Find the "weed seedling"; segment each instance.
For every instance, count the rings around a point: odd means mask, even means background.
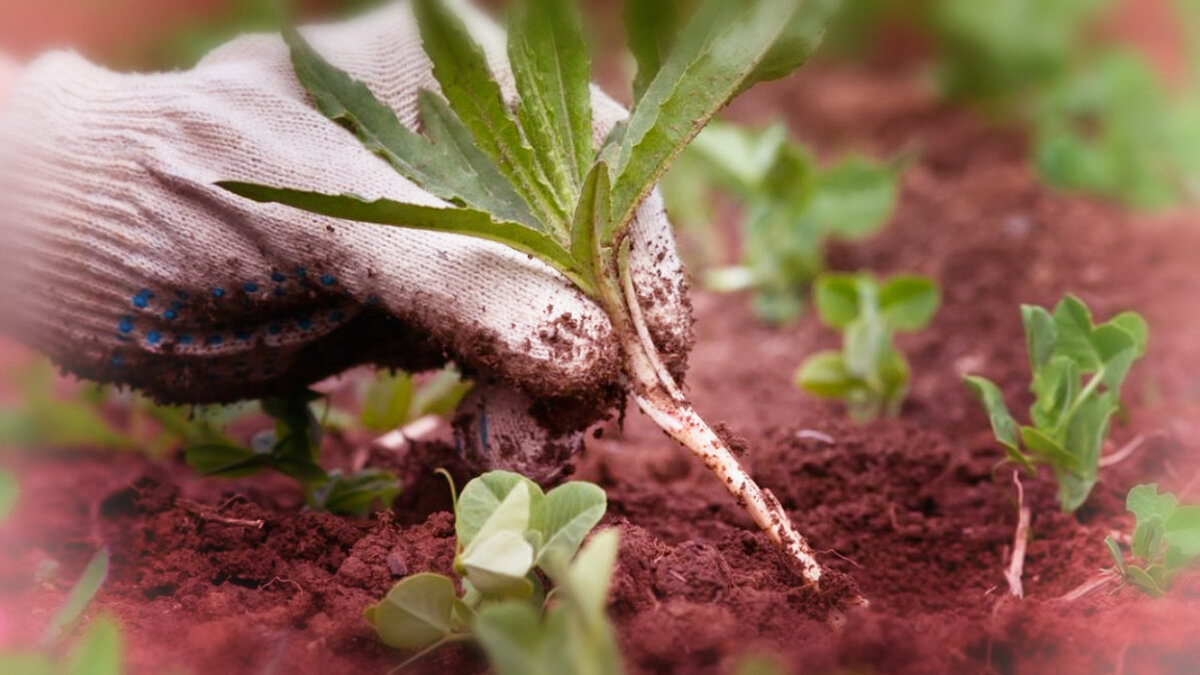
[[[1113,557],[1117,571],[1123,579],[1153,596],[1163,596],[1174,578],[1200,558],[1200,506],[1180,505],[1176,497],[1169,493],[1159,493],[1156,484],[1137,485],[1129,491],[1126,502],[1127,510],[1136,516],[1136,524],[1131,541],[1131,553],[1137,564],[1126,560],[1116,540],[1109,536],[1105,542]]]
[[[310,405],[321,397],[317,392],[306,391],[296,396],[266,399],[261,402],[263,412],[275,420],[275,430],[255,437],[249,447],[228,443],[205,443],[188,448],[185,455],[188,464],[204,475],[231,478],[249,476],[267,469],[275,470],[296,480],[305,488],[308,503],[311,508],[347,515],[366,515],[375,504],[388,509],[399,492],[398,478],[390,472],[370,468],[348,476],[339,471],[327,472],[317,463],[324,428]]]
[[[632,50],[639,63],[632,114],[597,148],[593,143],[590,66],[576,1],[529,0],[517,8],[509,25],[508,46],[519,103],[510,109],[481,49],[443,0],[415,0],[413,7],[441,94],[425,90],[419,97],[426,136],[411,131],[366,86],[328,64],[294,31],[285,31],[297,76],[326,115],[354,131],[363,143],[413,182],[447,202],[443,208],[234,182],[221,183],[222,187],[252,200],[283,203],[318,214],[366,222],[455,233],[499,242],[548,264],[606,312],[622,355],[626,388],[652,420],[704,461],[776,544],[785,549],[807,584],[816,585],[820,567],[775,496],[759,487],[739,464],[726,442],[699,416],[666,367],[644,319],[629,262],[630,228],[639,206],[680,153],[723,106],[754,84],[790,74],[811,55],[834,3],[828,0],[702,0],[680,30],[670,16],[675,3],[632,1],[625,5]]]
[[[846,275],[821,276],[815,284],[814,295],[818,314],[826,325],[844,334],[842,351],[823,351],[809,358],[796,373],[796,381],[801,388],[817,396],[844,400],[851,417],[860,423],[883,416],[896,417],[907,394],[910,370],[907,360],[892,342],[896,333],[922,330],[932,319],[941,303],[940,289],[930,278],[912,276],[896,276],[881,286],[870,274]]]
[[[1133,363],[1144,355],[1148,338],[1147,323],[1136,313],[1126,312],[1101,325],[1094,325],[1090,310],[1077,297],[1067,295],[1052,314],[1040,307],[1026,305],[1021,308],[1032,374],[1030,389],[1036,399],[1030,410],[1031,425],[1021,427],[1010,414],[998,387],[982,377],[969,376],[964,380],[985,407],[997,440],[1005,447],[1009,460],[1035,473],[1037,464],[1046,464],[1053,468],[1059,486],[1058,495],[1063,510],[1071,513],[1084,503],[1096,482],[1102,447],[1109,431],[1111,417],[1120,407],[1120,389]]]
[[[485,474],[468,483],[455,505],[457,547],[454,567],[464,592],[458,594],[450,577],[429,573],[414,574],[398,583],[381,602],[365,611],[384,643],[401,649],[420,650],[409,662],[446,643],[474,639],[482,646],[495,670],[502,675],[591,673],[597,675],[621,672],[620,659],[606,613],[606,598],[617,551],[618,535],[613,529],[596,534],[581,551],[579,546],[606,511],[606,496],[598,486],[571,481],[545,494],[535,483],[517,474],[498,471]],[[539,571],[554,583],[553,591],[547,595]]]

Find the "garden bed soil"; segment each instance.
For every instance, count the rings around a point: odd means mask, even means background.
[[[1200,501],[1200,315],[1200,223],[1179,216],[1135,217],[1099,201],[1056,194],[1039,185],[1025,162],[1023,135],[933,102],[918,80],[892,73],[816,70],[752,93],[731,111],[740,120],[764,120],[783,112],[797,133],[829,157],[852,148],[883,157],[914,148],[920,154],[904,174],[900,207],[891,227],[865,244],[835,246],[830,256],[836,269],[929,273],[945,288],[945,306],[929,330],[900,339],[915,371],[912,392],[901,419],[856,428],[834,403],[818,402],[795,390],[791,375],[805,356],[838,340],[811,317],[777,330],[754,321],[746,297],[694,292],[698,337],[686,383],[700,411],[744,440],[744,460],[761,483],[775,492],[830,568],[820,593],[807,590],[707,471],[635,411],[591,436],[575,475],[602,484],[611,500],[606,525],[620,529],[623,542],[609,606],[630,673],[724,673],[755,652],[778,654],[794,672],[1193,673],[1200,662],[1200,574],[1184,575],[1164,600],[1110,582],[1079,598],[1063,599],[1110,564],[1103,537],[1132,528],[1122,498],[1132,484],[1153,480],[1187,498]],[[448,445],[429,441],[399,455],[371,451],[370,462],[399,470],[410,483],[394,510],[360,521],[301,511],[301,498],[288,480],[267,476],[232,482],[193,479],[177,457],[156,461],[134,454],[52,451],[5,454],[27,497],[0,532],[0,645],[34,640],[88,559],[101,543],[112,550],[112,572],[90,613],[111,612],[124,626],[133,673],[384,673],[404,656],[379,645],[361,612],[406,573],[451,570],[454,537],[446,484],[431,471],[456,464]],[[1023,477],[1025,500],[1034,510],[1023,601],[1009,596],[1004,579],[1017,512],[1014,480],[979,408],[960,382],[971,371],[993,378],[1020,410],[1027,404],[1027,367],[1018,304],[1052,304],[1065,292],[1077,293],[1103,317],[1128,308],[1143,312],[1152,327],[1152,348],[1126,385],[1126,409],[1108,452],[1137,441],[1127,460],[1104,470],[1090,501],[1073,517],[1058,513],[1051,477]],[[486,664],[468,647],[457,645],[416,664],[413,672],[481,672]],[[362,439],[342,438],[330,459],[350,463]],[[870,607],[849,602],[860,592]]]

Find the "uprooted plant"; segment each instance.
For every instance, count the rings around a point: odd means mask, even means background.
[[[607,500],[602,489],[589,483],[569,482],[545,493],[534,482],[511,472],[491,471],[471,481],[455,501],[456,570],[464,592],[459,596],[452,579],[437,573],[419,573],[402,580],[379,602],[365,613],[386,645],[419,651],[409,662],[447,643],[473,639],[480,643],[496,671],[502,675],[589,673],[596,675],[621,672],[620,658],[606,612],[606,600],[619,540],[614,529],[600,532],[580,551],[583,540],[604,515]],[[548,594],[539,571],[555,584]]]
[[[1129,491],[1126,502],[1127,510],[1136,516],[1136,525],[1129,545],[1134,560],[1127,561],[1115,539],[1110,536],[1105,542],[1113,557],[1117,573],[1127,582],[1154,596],[1164,595],[1169,585],[1177,575],[1200,559],[1200,506],[1182,505],[1172,493],[1158,493],[1157,484],[1137,485]]]
[[[742,263],[713,269],[704,276],[707,287],[722,292],[753,290],[756,315],[775,324],[793,320],[802,312],[809,284],[825,269],[825,243],[831,239],[854,241],[873,235],[885,225],[895,208],[900,161],[879,163],[857,155],[845,156],[829,167],[821,167],[806,147],[788,138],[787,129],[781,122],[759,131],[727,123],[715,122],[705,129],[687,149],[663,183],[664,200],[675,222],[695,231],[712,218],[703,211],[715,186],[734,195],[745,208],[745,237]]]
[[[855,422],[866,422],[882,416],[897,417],[907,394],[910,375],[909,362],[893,342],[896,332],[920,331],[932,320],[941,302],[940,290],[934,280],[917,276],[896,276],[882,285],[870,274],[831,274],[820,277],[814,287],[815,306],[823,322],[844,334],[843,349],[820,352],[809,358],[796,373],[796,381],[801,388],[819,397],[842,399]]]
[[[1030,389],[1036,399],[1030,410],[1031,425],[1020,426],[1009,412],[999,387],[982,377],[968,376],[965,381],[987,410],[996,439],[1005,447],[1009,460],[1033,473],[1038,463],[1052,466],[1059,486],[1058,495],[1063,511],[1073,512],[1086,501],[1097,479],[1103,443],[1108,436],[1111,418],[1120,407],[1120,389],[1134,362],[1145,354],[1149,329],[1138,313],[1125,312],[1100,325],[1094,325],[1090,309],[1078,298],[1068,295],[1058,304],[1053,315],[1040,306],[1021,306],[1032,375]]]
[[[777,498],[750,479],[724,440],[699,416],[666,367],[645,323],[629,263],[630,227],[638,208],[678,155],[723,106],[757,82],[787,76],[808,58],[835,3],[828,0],[703,0],[686,22],[670,20],[688,3],[629,1],[626,10],[631,46],[639,64],[633,109],[627,121],[617,126],[598,150],[593,146],[589,64],[577,3],[560,0],[529,0],[515,11],[509,27],[509,54],[520,102],[510,110],[481,50],[443,0],[416,0],[413,5],[441,93],[421,92],[420,101],[426,137],[409,129],[362,84],[328,64],[293,31],[286,32],[297,76],[326,115],[353,130],[365,144],[413,182],[449,202],[442,208],[241,183],[222,183],[227,190],[258,201],[282,203],[324,215],[372,223],[449,232],[496,241],[541,260],[562,274],[606,312],[622,353],[626,388],[655,423],[704,461],[775,543],[786,550],[808,584],[817,585],[821,569]]]

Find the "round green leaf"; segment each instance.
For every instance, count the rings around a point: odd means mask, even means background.
[[[814,288],[815,305],[822,321],[832,328],[844,331],[859,315],[861,311],[857,277],[850,275],[827,274],[820,277],[816,282]]]
[[[891,279],[880,290],[879,298],[882,313],[886,321],[894,328],[901,331],[916,331],[925,327],[932,319],[941,303],[941,295],[936,283],[929,278],[916,276],[899,276]]]
[[[421,573],[409,577],[398,583],[380,603],[367,612],[367,619],[374,625],[383,643],[402,649],[419,649],[430,645],[450,635],[453,629],[453,611],[457,599],[453,582],[445,576],[429,573]]]
[[[796,373],[797,385],[810,393],[823,398],[843,398],[853,390],[862,386],[861,382],[848,374],[841,353],[834,351],[823,351],[809,358]]]

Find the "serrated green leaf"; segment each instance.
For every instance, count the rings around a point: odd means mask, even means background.
[[[489,663],[498,675],[559,675],[549,669],[544,657],[545,643],[537,611],[527,603],[510,601],[492,604],[483,608],[477,613],[473,627],[474,634],[487,655]]]
[[[17,503],[20,492],[19,485],[15,477],[9,472],[0,468],[0,522],[6,520],[11,513]]]
[[[914,331],[921,330],[932,320],[941,302],[940,292],[936,284],[930,278],[915,276],[897,276],[889,280],[879,291],[879,300],[882,314],[885,320],[894,328],[901,331]]]
[[[317,214],[361,222],[459,234],[498,242],[544,261],[576,284],[583,292],[594,295],[593,287],[566,250],[552,237],[516,223],[495,220],[490,214],[469,209],[428,207],[382,199],[372,201],[350,194],[334,195],[236,182],[221,182],[219,186],[235,194],[260,202],[273,202],[287,205]]]
[[[566,206],[572,205],[594,160],[590,81],[591,69],[578,8],[575,2],[560,0],[527,0],[518,7],[509,27],[509,55],[520,98],[518,116],[544,174],[555,184],[556,191]]]
[[[284,38],[289,47],[294,71],[323,114],[354,133],[367,149],[385,159],[398,171],[424,189],[445,200],[459,202],[538,229],[539,223],[506,180],[502,180],[493,164],[476,160],[484,157],[458,130],[445,128],[453,123],[440,116],[440,112],[422,93],[421,106],[424,124],[437,136],[438,146],[403,125],[390,107],[378,100],[366,85],[328,63],[293,29],[284,29]]]
[[[66,600],[52,618],[43,635],[40,645],[47,647],[54,645],[67,630],[76,623],[90,604],[108,576],[110,556],[107,547],[102,547],[89,562],[79,579],[68,594]]]
[[[451,108],[470,131],[478,147],[491,158],[530,205],[534,213],[549,231],[566,234],[568,206],[555,193],[536,161],[534,152],[505,101],[482,50],[471,37],[461,19],[441,0],[414,0],[413,5],[425,51],[433,65],[433,72]]]
[[[546,494],[539,513],[531,527],[542,534],[542,543],[537,554],[539,562],[554,556],[560,556],[565,560],[572,558],[587,535],[603,516],[608,506],[605,491],[593,484],[582,482],[571,482],[558,487]]]
[[[464,204],[492,214],[498,219],[519,223],[539,231],[545,230],[544,225],[533,215],[527,202],[516,190],[494,161],[480,150],[471,133],[440,95],[428,90],[421,90],[418,95],[418,103],[423,127],[434,147],[429,160],[447,164],[446,172],[452,172],[456,184],[463,183],[455,189]]]
[[[93,620],[73,647],[67,657],[63,675],[120,675],[124,672],[123,641],[119,627],[111,617],[105,615]]]
[[[578,204],[571,225],[571,255],[581,264],[587,261],[591,279],[597,279],[601,272],[593,266],[602,261],[601,244],[597,239],[597,235],[605,226],[610,218],[609,205],[609,180],[606,162],[599,160],[585,179]]]
[[[540,510],[544,495],[537,485],[523,476],[509,471],[493,471],[478,476],[467,484],[459,498],[456,507],[456,536],[460,547],[464,549],[470,545],[519,484],[524,486],[526,507],[524,516],[517,510],[505,513],[505,518],[511,518],[511,525],[501,529],[519,529],[522,534],[528,529],[528,523]],[[522,516],[524,524],[520,524]]]
[[[854,240],[869,236],[879,231],[890,218],[898,198],[897,173],[892,167],[857,157],[851,157],[841,161],[829,170],[819,173],[815,180],[809,212],[810,216],[822,231],[841,238]]]
[[[976,376],[967,376],[964,381],[984,407],[988,415],[994,433],[997,439],[1006,449],[1022,458],[1021,464],[1032,471],[1032,466],[1020,451],[1020,432],[1019,425],[1009,412],[999,388],[987,379]]]
[[[798,386],[812,394],[824,398],[845,398],[854,390],[863,387],[862,383],[847,372],[841,353],[836,351],[825,351],[814,355],[805,361],[794,377]]]
[[[817,311],[823,322],[830,327],[839,330],[846,330],[862,313],[862,300],[860,296],[859,281],[857,277],[852,275],[826,274],[819,277],[814,285],[814,298]]]
[[[632,111],[613,167],[613,223],[602,239],[615,240],[632,219],[636,209],[685,146],[735,95],[762,78],[776,76],[784,69],[798,65],[802,58],[780,59],[777,49],[786,44],[794,51],[807,13],[814,3],[795,0],[761,0],[733,4],[724,0],[706,0],[683,30],[670,55]]]
[[[428,573],[419,573],[406,578],[394,586],[385,598],[367,613],[367,618],[374,626],[381,640],[390,646],[402,649],[417,649],[429,646],[453,634],[454,626],[453,614],[457,600],[453,582],[443,575]]]

